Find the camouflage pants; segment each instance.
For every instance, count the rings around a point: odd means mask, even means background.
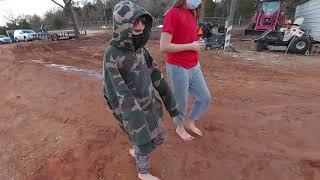
[[[159,136],[155,138],[149,143],[145,145],[139,146],[134,146],[135,154],[135,160],[137,169],[140,174],[148,174],[150,166],[149,155],[154,149],[163,143],[166,137],[166,134],[163,130],[163,132],[159,134]]]

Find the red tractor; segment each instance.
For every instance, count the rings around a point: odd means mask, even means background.
[[[252,19],[252,29],[247,29],[245,33],[247,35],[257,35],[261,34],[266,30],[276,31],[279,30],[281,24],[283,24],[284,20],[284,16],[283,5],[282,0],[259,0],[257,3],[257,10],[254,17]]]
[[[283,0],[259,0],[257,6],[258,7],[254,17],[253,18],[252,29],[246,29],[245,35],[252,35],[256,36],[252,40],[256,43],[256,47],[258,51],[269,50],[277,50],[295,53],[304,54],[309,54],[309,53],[314,42],[313,38],[309,35],[310,29],[302,29],[301,26],[303,24],[304,18],[302,17],[297,18],[293,24],[286,20],[285,22]],[[285,25],[285,27],[281,26]]]

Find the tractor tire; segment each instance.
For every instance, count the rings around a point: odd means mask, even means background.
[[[295,37],[291,43],[290,48],[289,46],[289,50],[291,53],[304,54],[311,48],[311,41],[309,37],[307,36],[304,36],[300,37]]]
[[[57,34],[55,37],[55,41],[58,41],[59,40],[59,36]]]
[[[267,50],[267,46],[263,43],[256,43],[256,50],[259,52],[263,52],[261,51]]]
[[[256,26],[256,23],[252,23],[251,25],[251,29],[254,30],[255,30]]]

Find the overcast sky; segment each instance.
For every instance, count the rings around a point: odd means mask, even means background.
[[[57,8],[58,6],[54,4],[51,0],[0,0],[0,26],[1,26],[5,25],[6,21],[5,15],[6,16],[11,13],[15,16],[21,15],[24,14],[29,14],[31,15],[36,14],[42,16],[43,16],[46,11],[51,9],[53,8]],[[62,2],[62,0],[57,0],[58,2]]]

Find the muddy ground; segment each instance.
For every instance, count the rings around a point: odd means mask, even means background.
[[[166,114],[165,123],[168,134],[168,140],[152,154],[152,173],[166,180],[320,180],[320,174],[320,111],[320,57],[291,55],[285,56],[281,53],[261,53],[246,51],[239,53],[227,53],[208,51],[201,53],[201,64],[210,90],[214,98],[208,111],[198,124],[204,130],[205,136],[188,143],[183,142],[175,135],[173,121]],[[94,34],[80,41],[73,40],[56,42],[37,42],[23,43],[0,46],[0,93],[2,97],[0,103],[0,180],[136,180],[136,172],[133,160],[127,152],[131,145],[118,126],[104,104],[101,87],[102,57],[109,36],[105,34]],[[158,40],[153,40],[147,46],[164,72],[165,56],[159,52]]]

